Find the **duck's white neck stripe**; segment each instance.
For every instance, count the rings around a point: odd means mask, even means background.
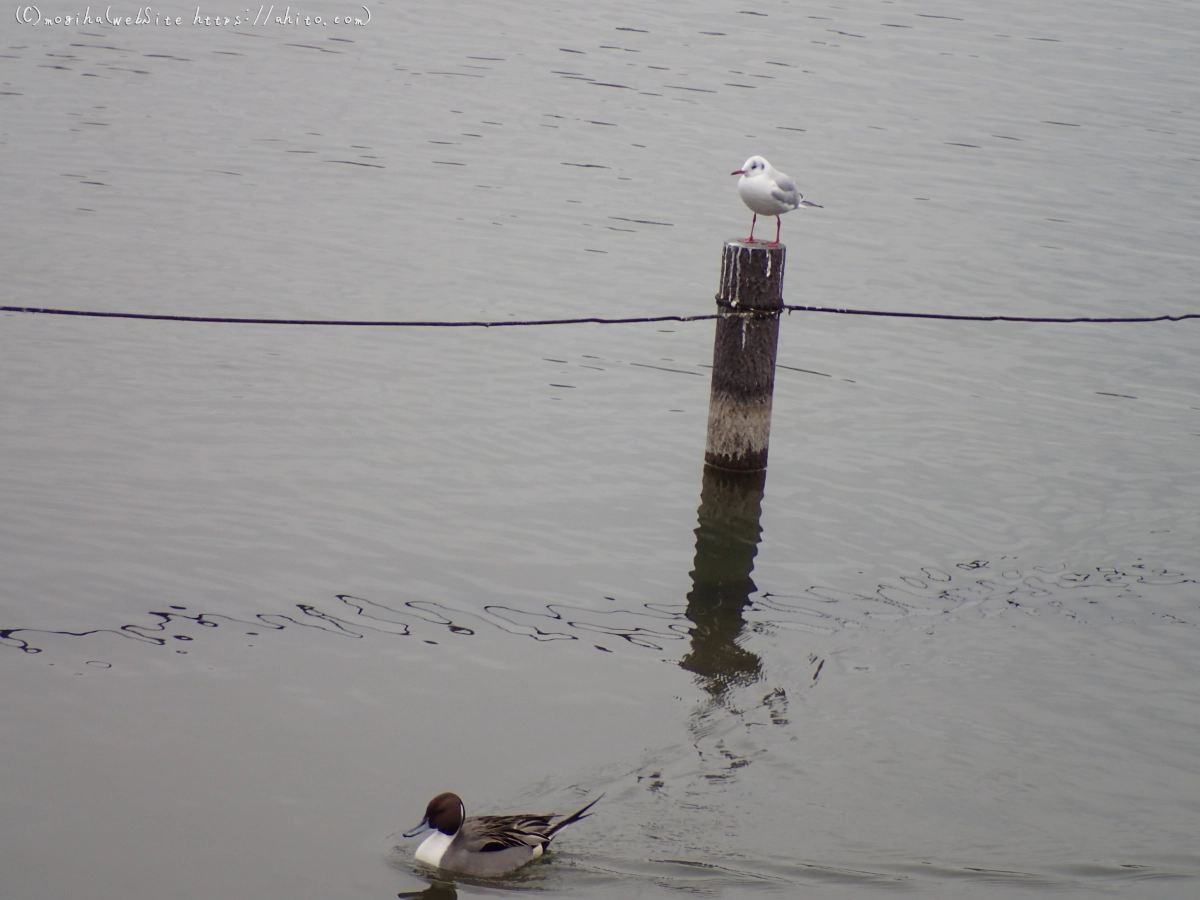
[[[436,830],[421,843],[415,854],[415,858],[419,861],[436,868],[440,866],[440,861],[455,837]]]

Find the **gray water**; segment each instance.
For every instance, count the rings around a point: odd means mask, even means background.
[[[0,317],[0,883],[7,898],[390,897],[431,887],[431,896],[803,895],[1194,897],[1200,890],[1200,551],[1200,332],[1195,321],[1129,325],[973,323],[795,313],[784,319],[766,485],[731,485],[702,471],[712,322],[479,329],[339,328],[194,324],[3,313]],[[1196,312],[1200,265],[1200,16],[1192,3],[543,5],[370,5],[368,25],[332,25],[361,6],[304,4],[330,25],[192,25],[195,8],[171,7],[183,25],[25,25],[0,17],[0,305],[180,315],[458,321],[710,313],[722,242],[750,227],[729,172],[761,152],[823,208],[784,217],[787,302],[821,307],[1024,316],[1142,316]],[[550,858],[499,884],[437,884],[402,837],[435,792],[457,790],[473,813],[574,808],[605,791],[594,816],[562,833]]]

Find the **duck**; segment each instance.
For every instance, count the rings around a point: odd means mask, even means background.
[[[434,832],[418,846],[414,858],[428,866],[450,872],[488,878],[506,875],[543,856],[554,837],[565,827],[589,816],[589,811],[601,798],[603,794],[572,814],[562,817],[555,813],[474,816],[467,817],[464,803],[456,793],[444,792],[434,797],[427,806],[424,818],[418,826],[403,835],[410,839],[432,828]]]
[[[754,213],[750,235],[745,242],[755,244],[753,233],[757,215],[774,215],[777,220],[777,233],[774,242],[763,242],[773,247],[779,244],[781,222],[779,216],[800,207],[824,208],[819,205],[805,200],[790,177],[774,168],[764,157],[756,155],[746,160],[742,167],[732,172],[731,175],[739,175],[738,192],[743,202]]]

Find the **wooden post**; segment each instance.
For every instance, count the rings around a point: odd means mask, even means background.
[[[786,247],[735,240],[724,244],[720,288],[716,299],[720,316],[716,328],[705,461],[710,466],[730,471],[753,472],[766,470],[772,405]]]

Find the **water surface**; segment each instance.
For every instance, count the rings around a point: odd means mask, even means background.
[[[1190,897],[1197,891],[1198,695],[1200,383],[1196,324],[1058,325],[916,321],[795,313],[783,321],[768,477],[737,485],[702,472],[712,323],[424,330],[184,324],[0,314],[0,665],[3,669],[0,848],[7,897],[395,896],[431,885],[401,838],[435,792],[456,789],[474,812],[574,808],[604,790],[596,815],[563,833],[558,852],[506,886],[574,897],[898,892],[983,899],[1049,891],[1084,896]],[[1196,311],[1200,234],[1195,12],[1184,3],[954,6],[690,3],[547,9],[492,4],[371,6],[368,26],[0,26],[3,305],[264,318],[490,320],[709,313],[722,243],[750,226],[727,172],[761,152],[825,208],[785,217],[788,303],[887,310],[1041,316],[1139,316]],[[463,896],[495,895],[502,887],[458,882]]]

